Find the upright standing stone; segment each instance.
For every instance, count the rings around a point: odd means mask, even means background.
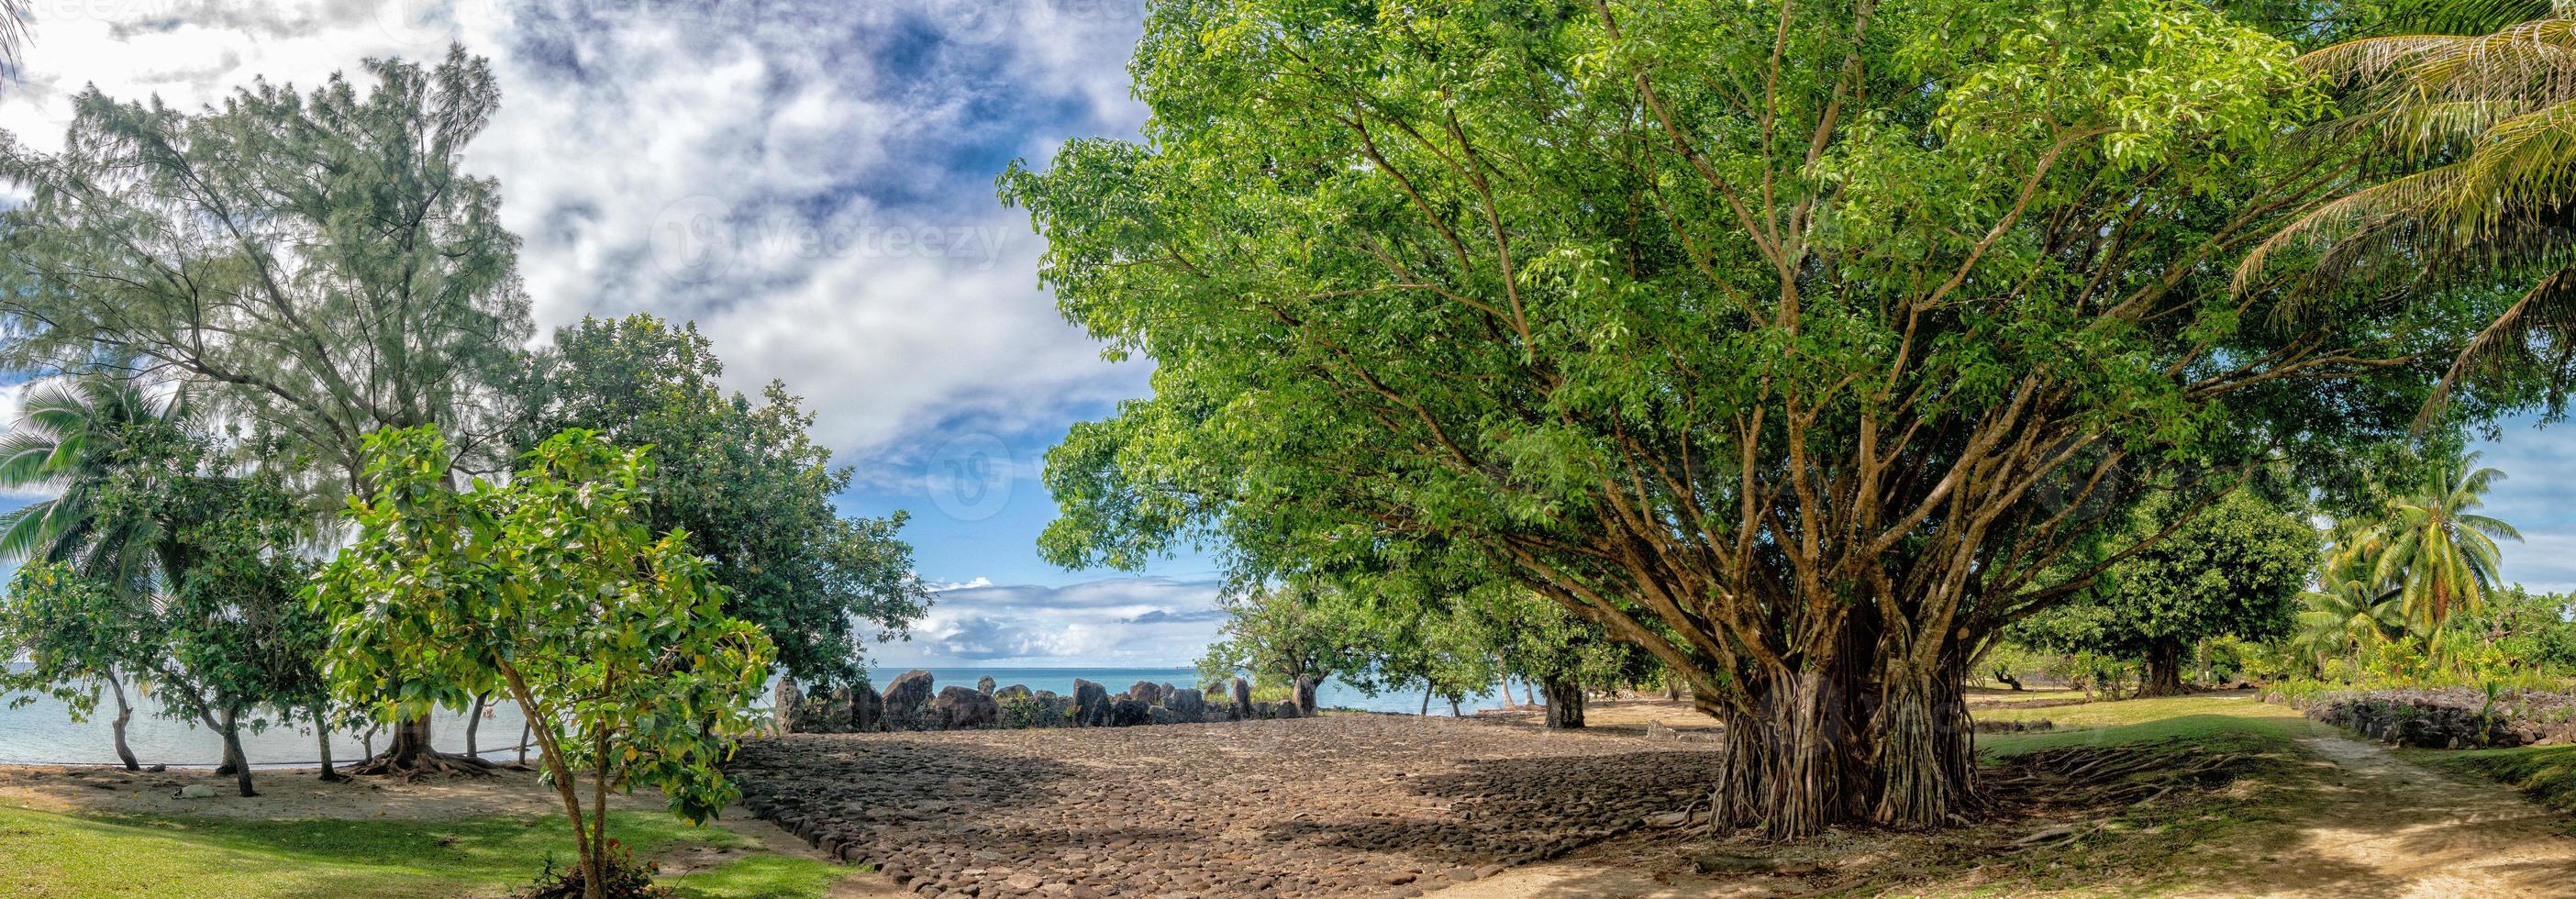
[[[885,704],[881,695],[867,684],[859,684],[847,690],[846,712],[849,732],[866,733],[884,729]]]
[[[928,671],[912,670],[894,679],[884,691],[885,720],[890,729],[901,730],[919,729],[930,724],[929,707],[934,691],[933,678]]]
[[[1074,682],[1073,706],[1076,711],[1075,723],[1081,726],[1106,726],[1111,718],[1110,700],[1104,686],[1077,677]]]
[[[1293,705],[1301,716],[1312,716],[1316,710],[1316,697],[1317,681],[1312,675],[1301,675],[1295,679],[1293,686]]]
[[[1159,704],[1162,700],[1162,692],[1159,686],[1149,681],[1140,680],[1132,685],[1128,692],[1128,696],[1148,706]]]
[[[773,691],[773,720],[776,731],[780,733],[796,733],[796,713],[803,700],[801,691],[793,682],[792,678],[780,677]]]
[[[1237,677],[1231,680],[1230,697],[1237,717],[1246,718],[1251,717],[1252,703],[1249,686],[1244,679]]]
[[[976,688],[977,692],[990,697],[995,694],[997,685],[996,681],[989,674],[978,678]]]

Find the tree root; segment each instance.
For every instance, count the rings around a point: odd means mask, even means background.
[[[353,776],[372,776],[393,777],[408,781],[415,781],[431,777],[488,776],[499,766],[470,756],[444,753],[419,753],[407,758],[398,758],[385,753],[339,769],[342,773]]]

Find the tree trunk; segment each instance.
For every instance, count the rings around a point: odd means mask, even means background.
[[[1500,689],[1505,709],[1511,709],[1518,705],[1510,688],[1508,672],[1500,677]],[[1501,661],[1500,656],[1497,663]]]
[[[1430,706],[1433,698],[1434,688],[1427,687],[1423,699],[1419,716],[1427,717]]]
[[[230,767],[236,779],[239,795],[243,797],[254,797],[258,795],[254,790],[251,772],[239,739],[238,710],[227,706],[221,719],[221,730],[224,748],[225,764]]]
[[[1881,674],[1881,701],[1870,720],[1874,781],[1870,817],[1874,823],[1905,828],[1930,828],[1954,822],[1961,810],[1978,804],[1973,746],[1973,726],[1965,706],[1962,673],[1956,670],[1924,671],[1893,659]]]
[[[2182,647],[2179,641],[2166,640],[2157,642],[2149,648],[2146,658],[2146,670],[2137,695],[2141,697],[2181,695],[2185,692],[2180,675],[2182,667]]]
[[[117,712],[112,724],[114,750],[126,771],[139,771],[140,767],[137,758],[130,748],[127,739],[128,726],[132,715],[132,709],[127,699],[119,678],[111,669],[105,679],[110,687],[114,698]]]
[[[488,692],[475,695],[472,703],[465,732],[466,757],[479,759],[477,740],[480,721],[484,714],[489,696]]]
[[[1546,699],[1545,727],[1556,729],[1579,729],[1584,727],[1584,694],[1580,683],[1570,678],[1552,679],[1541,681]]]
[[[1840,672],[1772,671],[1744,680],[1746,708],[1725,707],[1720,715],[1727,751],[1721,756],[1719,785],[1713,803],[1715,822],[1722,828],[1758,830],[1772,840],[1810,837],[1830,825],[1856,819],[1867,787],[1865,763],[1857,748],[1865,735],[1854,715],[1854,697]]]
[[[517,748],[517,764],[523,768],[526,764],[528,746],[531,741],[532,729],[532,721],[524,719],[524,708],[523,710],[523,728],[522,735]]]
[[[391,740],[383,753],[373,755],[363,763],[352,767],[352,774],[415,776],[430,774],[486,774],[492,766],[469,755],[449,755],[435,751],[432,742],[432,728],[429,716],[425,714],[397,723]]]
[[[331,732],[326,720],[325,705],[318,703],[313,711],[313,718],[316,728],[319,757],[319,769],[318,779],[325,782],[339,782],[348,779],[335,770],[331,744]]]

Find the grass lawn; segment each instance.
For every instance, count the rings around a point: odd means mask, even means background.
[[[574,858],[569,828],[560,818],[480,818],[446,821],[342,820],[264,821],[148,816],[78,816],[0,806],[0,896],[60,899],[95,897],[315,897],[419,897],[498,896],[525,885],[550,854],[562,865]],[[743,855],[710,869],[664,880],[683,896],[729,899],[797,899],[822,896],[849,869],[814,860],[765,854],[747,838],[716,827],[692,827],[666,814],[613,812],[612,833],[642,858],[653,858],[683,842],[740,850]]]
[[[2174,740],[2210,744],[2205,749],[2242,752],[2272,749],[2292,751],[2288,742],[2299,737],[2334,733],[2332,728],[2305,719],[2289,708],[2252,699],[2249,694],[2229,693],[2114,701],[2030,709],[2009,707],[1976,709],[1971,714],[1977,720],[2052,722],[2052,731],[1980,735],[1977,741],[1982,754],[1997,758],[2068,745],[2139,743]]]

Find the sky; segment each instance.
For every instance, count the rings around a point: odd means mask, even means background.
[[[41,149],[58,147],[73,95],[89,83],[120,99],[156,95],[182,109],[216,101],[257,78],[309,87],[370,57],[437,58],[452,41],[491,60],[503,90],[502,110],[467,154],[468,169],[501,181],[504,222],[524,239],[519,262],[541,334],[586,316],[645,312],[697,323],[727,364],[726,382],[747,392],[780,378],[817,413],[816,435],[857,471],[853,489],[834,499],[846,515],[909,511],[918,574],[941,592],[910,640],[871,648],[874,661],[887,666],[1151,666],[1189,664],[1214,631],[1215,566],[1189,553],[1137,573],[1059,570],[1037,557],[1033,541],[1056,509],[1037,477],[1044,452],[1072,425],[1147,392],[1143,364],[1104,362],[1097,343],[1063,321],[1034,273],[1041,246],[1025,215],[996,201],[993,178],[1014,158],[1040,166],[1068,138],[1135,135],[1146,110],[1130,96],[1125,66],[1141,28],[1136,0],[36,0],[20,81],[0,92],[0,128]],[[2555,430],[2512,421],[2486,459],[2510,474],[2490,505],[2529,537],[2507,551],[2506,578],[2554,590],[2576,589],[2576,468]]]

